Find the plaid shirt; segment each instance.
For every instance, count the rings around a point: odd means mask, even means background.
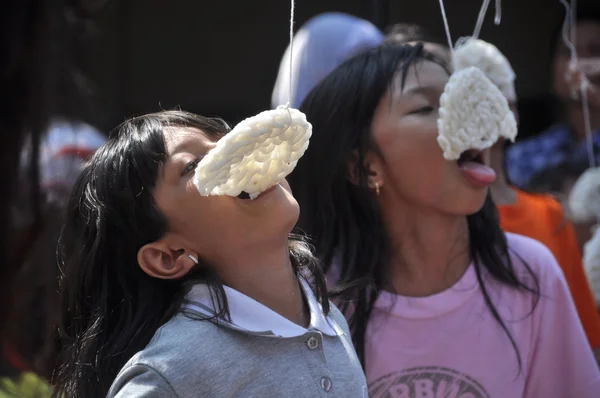
[[[576,141],[566,125],[556,125],[537,136],[518,142],[507,149],[506,156],[506,165],[508,177],[512,183],[519,187],[527,187],[534,177],[545,171],[564,166],[587,164],[588,158],[587,141]],[[593,132],[594,151],[597,164],[600,164],[600,129]]]

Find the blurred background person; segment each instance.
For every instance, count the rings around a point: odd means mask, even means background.
[[[562,34],[563,20],[561,19],[557,24],[552,38],[552,85],[554,93],[560,105],[559,112],[563,120],[540,134],[512,145],[507,151],[507,167],[509,179],[518,186],[532,188],[538,190],[549,190],[567,195],[576,179],[589,165],[583,110],[581,98],[572,88],[568,80],[568,73],[571,54],[563,40]],[[575,43],[578,58],[580,62],[600,63],[600,10],[580,8],[576,10]],[[594,150],[596,163],[600,163],[600,103],[591,95],[589,104],[591,128],[593,132]],[[587,76],[592,86],[600,87],[600,73],[596,72]]]
[[[366,49],[373,47],[381,43],[383,39],[383,35],[374,25],[367,21],[350,15],[338,12],[330,12],[317,15],[306,22],[295,34],[293,45],[292,93],[290,106],[297,108],[308,93],[318,82],[344,61]],[[288,46],[282,58],[272,96],[271,103],[273,108],[288,103],[290,84],[290,47]]]
[[[518,186],[541,192],[550,192],[557,196],[560,201],[564,202],[575,181],[590,165],[581,97],[570,80],[569,66],[571,54],[562,37],[562,19],[557,24],[552,38],[553,76],[552,87],[559,105],[558,114],[561,121],[540,134],[512,145],[506,150],[508,179]],[[596,8],[581,8],[576,11],[575,44],[579,63],[586,65],[600,64],[600,11]],[[597,93],[600,88],[600,71],[593,67],[587,77],[590,83],[589,108],[590,121],[593,137],[593,149],[596,165],[600,163],[600,99]],[[580,248],[591,238],[591,223],[575,223],[574,227]]]

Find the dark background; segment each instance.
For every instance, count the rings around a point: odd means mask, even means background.
[[[111,0],[96,14],[95,29],[80,55],[84,72],[93,84],[93,101],[83,117],[106,133],[128,116],[179,106],[186,110],[208,116],[217,115],[234,124],[243,118],[269,108],[271,93],[281,57],[288,43],[289,0]],[[552,121],[554,114],[547,100],[550,77],[549,38],[556,22],[564,11],[558,0],[503,0],[502,5],[502,24],[494,26],[495,0],[491,2],[480,37],[497,45],[510,60],[518,76],[516,84],[520,100],[523,135],[533,134]],[[445,38],[438,0],[296,0],[296,29],[312,16],[327,11],[341,11],[371,20],[381,28],[396,22],[418,23],[441,38]],[[453,39],[472,33],[482,0],[446,0],[446,9]]]

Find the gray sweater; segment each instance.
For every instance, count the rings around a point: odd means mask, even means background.
[[[132,357],[117,376],[108,394],[108,398],[143,397],[153,398],[230,397],[325,397],[356,398],[367,397],[366,380],[351,342],[346,321],[333,304],[329,317],[317,312],[318,306],[311,292],[304,290],[311,309],[311,326],[307,329],[292,324],[263,306],[238,292],[226,289],[231,313],[231,322],[222,321],[216,322],[196,319],[213,313],[207,302],[207,291],[202,291],[186,301],[185,313],[180,313],[159,329],[147,347]]]

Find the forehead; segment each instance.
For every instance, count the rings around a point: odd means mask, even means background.
[[[407,72],[403,88],[402,85],[402,71],[399,71],[394,81],[394,94],[403,94],[421,88],[439,88],[442,90],[448,81],[449,75],[447,71],[440,65],[434,62],[428,60],[424,60],[411,65]]]
[[[211,146],[213,142],[204,132],[198,129],[189,127],[169,127],[164,129],[164,137],[167,153],[171,155],[175,153],[193,149],[194,148]]]
[[[432,54],[447,63],[450,64],[451,59],[450,55],[450,51],[444,46],[436,43],[430,42],[422,42],[424,50]],[[420,43],[417,41],[406,43],[414,45]]]

